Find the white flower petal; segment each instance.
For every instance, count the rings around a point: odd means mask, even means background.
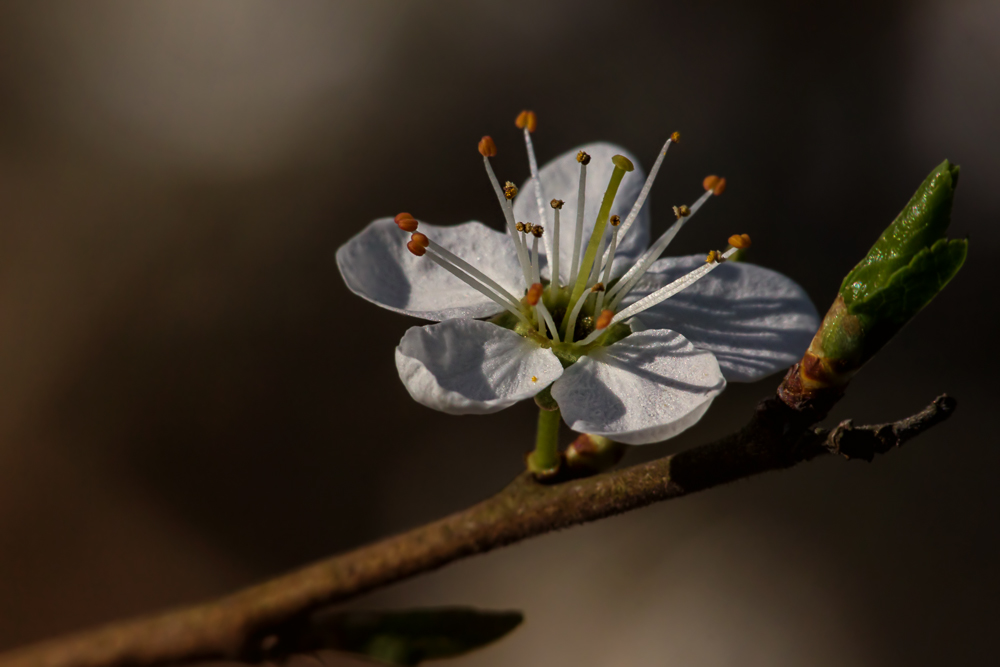
[[[638,315],[632,321],[634,331],[641,329],[670,329],[682,334],[699,348],[712,351],[728,381],[751,382],[788,367],[800,359],[818,328],[820,317],[805,291],[794,281],[775,271],[744,262],[727,262],[682,292]],[[623,301],[623,305],[628,305],[703,264],[704,255],[658,260]]]
[[[376,220],[338,249],[336,254],[337,264],[345,283],[352,292],[384,308],[423,319],[438,321],[455,318],[480,318],[499,313],[503,308],[425,257],[416,257],[405,248],[411,236],[400,230],[391,217]],[[445,227],[420,222],[419,230],[431,239],[473,265],[517,297],[523,296],[525,286],[513,243],[507,234],[495,231],[476,221]]]
[[[476,320],[449,320],[438,324],[409,328],[395,351],[396,363],[402,381],[413,398],[423,405],[451,414],[486,414],[504,409],[518,401],[532,397],[563,374],[562,365],[550,350],[544,349],[513,332],[490,323]]]
[[[572,264],[572,253],[577,215],[577,202],[580,166],[575,157],[581,149],[591,155],[591,161],[587,168],[587,183],[582,248],[585,248],[593,230],[603,197],[614,168],[611,158],[618,153],[632,161],[635,169],[624,176],[611,211],[625,221],[644,184],[647,175],[634,156],[623,148],[609,143],[584,144],[565,153],[542,167],[539,173],[546,204],[546,220],[539,221],[534,182],[531,178],[524,183],[514,201],[514,217],[519,221],[541,222],[548,233],[552,233],[553,210],[547,203],[552,199],[560,199],[565,202],[560,215],[560,271],[563,281],[568,280]],[[648,199],[624,239],[619,239],[615,262],[612,268],[613,275],[621,275],[649,245],[649,203]],[[549,276],[547,265],[543,273]]]
[[[679,333],[662,330],[652,330],[633,334],[610,346],[598,349],[568,368],[552,388],[552,394],[560,406],[564,420],[574,431],[598,434],[620,442],[636,445],[657,442],[674,436],[696,423],[703,415],[713,400],[724,388],[726,383],[712,354],[696,348]]]

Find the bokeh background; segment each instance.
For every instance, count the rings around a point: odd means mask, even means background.
[[[358,600],[355,607],[463,604],[525,610],[527,623],[503,642],[464,659],[467,665],[899,665],[984,664],[996,660],[999,452],[996,444],[995,257],[1000,245],[1000,3],[990,0],[805,3],[792,2],[200,1],[67,3],[27,0],[0,2],[0,649],[129,615],[206,598],[451,512],[493,493],[518,472],[534,431],[530,403],[487,417],[447,417],[412,403],[396,376],[391,351],[411,321],[351,296],[336,273],[334,250],[372,219],[406,209],[435,222],[502,221],[474,146],[483,133],[498,140],[497,173],[520,183],[528,173],[514,117],[524,107],[539,113],[536,147],[542,162],[587,140],[611,140],[627,147],[648,167],[668,132],[683,131],[651,195],[654,233],[667,227],[670,205],[693,200],[708,172],[726,175],[730,186],[673,246],[678,254],[706,251],[734,231],[753,235],[752,259],[798,279],[824,312],[844,276],[934,166],[947,157],[963,166],[951,234],[972,238],[968,263],[952,285],[861,373],[831,419],[891,420],[916,411],[944,390],[961,401],[952,421],[872,464],[829,459],[501,550]],[[700,425],[672,442],[632,451],[632,463],[696,444],[735,429],[777,384],[778,376],[750,386],[731,386]]]

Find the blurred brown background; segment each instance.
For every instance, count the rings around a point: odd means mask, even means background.
[[[347,293],[334,266],[334,250],[373,218],[407,210],[435,222],[501,221],[474,147],[482,133],[498,140],[500,177],[523,181],[528,171],[513,118],[524,107],[539,112],[536,147],[542,162],[586,140],[613,140],[633,150],[648,168],[669,131],[684,132],[651,196],[655,232],[666,228],[669,205],[692,200],[707,172],[726,175],[731,187],[674,246],[676,254],[704,251],[737,230],[754,235],[753,261],[784,271],[804,285],[823,312],[845,275],[926,175],[945,156],[963,166],[951,234],[972,239],[968,264],[952,285],[859,376],[833,418],[883,421],[910,414],[947,389],[961,401],[953,420],[873,465],[827,459],[473,559],[356,602],[359,607],[460,604],[525,610],[527,624],[506,640],[465,660],[468,665],[981,665],[996,659],[999,455],[989,413],[996,405],[994,258],[1000,244],[1000,3],[990,0],[804,3],[788,2],[255,2],[0,2],[0,649],[128,615],[205,598],[456,510],[493,492],[519,471],[533,432],[534,411],[528,403],[490,417],[448,417],[413,404],[396,376],[391,351],[410,322]],[[672,443],[631,452],[633,462],[704,441],[735,428],[777,383],[775,378],[726,391],[703,423]]]

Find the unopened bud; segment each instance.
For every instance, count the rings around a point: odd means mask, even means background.
[[[627,445],[612,441],[602,436],[591,434],[582,434],[565,450],[565,459],[567,467],[578,476],[601,473],[612,468],[620,462],[626,451]]]
[[[418,227],[418,221],[409,213],[404,212],[396,215],[394,219],[395,223],[402,230],[406,232],[414,232]]]
[[[536,130],[537,124],[537,118],[535,112],[526,110],[523,110],[517,117],[515,123],[519,129],[526,129],[532,133]]]
[[[491,137],[487,135],[482,137],[478,145],[478,149],[481,155],[485,157],[494,157],[497,153],[497,149],[495,144]]]

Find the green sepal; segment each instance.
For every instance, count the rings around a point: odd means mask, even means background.
[[[849,311],[853,313],[855,305],[872,297],[880,290],[888,286],[895,272],[908,266],[916,255],[944,237],[950,222],[950,215],[960,168],[946,160],[933,170],[919,187],[909,202],[876,242],[867,255],[845,278],[839,290]]]
[[[475,609],[456,607],[377,612],[351,611],[326,615],[322,622],[323,648],[339,650],[362,655],[390,665],[417,665],[426,660],[446,658],[463,654],[498,640],[516,628],[523,620],[523,614],[515,611],[483,611]]]

